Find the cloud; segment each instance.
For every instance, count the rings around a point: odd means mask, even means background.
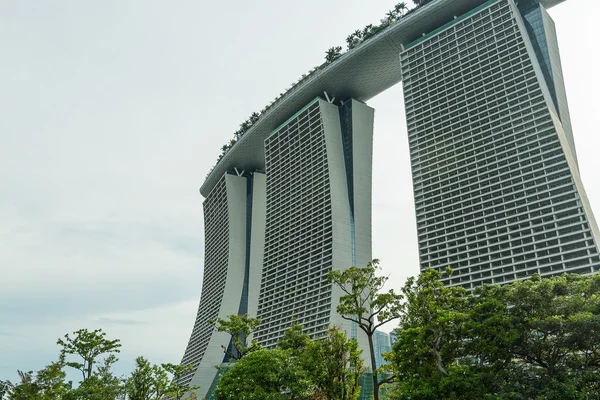
[[[143,309],[195,299],[199,297],[202,259],[202,240],[192,234],[196,228],[185,221],[171,220],[155,223],[149,215],[144,222],[115,220],[77,220],[53,221],[36,224],[27,223],[14,225],[0,236],[0,252],[2,263],[10,273],[4,276],[0,283],[0,314],[6,324],[26,321],[32,318],[46,320],[88,315],[92,313]]]
[[[97,318],[96,321],[97,322],[101,324],[105,324],[124,325],[144,325],[148,323],[145,321],[141,321],[128,319],[124,319],[102,318]]]
[[[9,337],[24,337],[23,335],[19,334],[17,334],[9,332],[4,332],[0,331],[0,336]]]

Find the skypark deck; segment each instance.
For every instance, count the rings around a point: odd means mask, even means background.
[[[403,47],[450,22],[454,19],[487,2],[487,0],[435,0],[412,11],[383,31],[346,53],[336,61],[316,71],[304,81],[290,90],[260,117],[260,118],[231,149],[227,152],[210,173],[201,187],[199,192],[206,198],[223,174],[236,168],[240,171],[245,170],[265,170],[264,141],[269,134],[296,112],[318,96],[323,97],[325,91],[329,97],[338,100],[354,99],[365,102],[401,81],[401,71],[399,61],[399,54]],[[547,8],[555,6],[565,0],[539,0]]]

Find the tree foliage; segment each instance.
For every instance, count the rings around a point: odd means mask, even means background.
[[[185,398],[189,400],[193,400],[197,399],[196,392],[199,386],[190,386],[181,384],[182,377],[193,370],[193,365],[183,365],[166,363],[161,365],[162,369],[170,376],[170,380],[164,391],[167,398],[175,400],[180,400]]]
[[[364,371],[357,342],[350,339],[337,328],[331,328],[324,339],[313,340],[303,332],[300,325],[293,324],[285,333],[276,349],[260,349],[249,354],[235,363],[220,379],[215,393],[217,400],[226,399],[265,399],[356,400],[361,392],[358,382],[360,376]]]
[[[215,394],[217,400],[231,399],[236,400],[240,399],[251,400],[266,400],[293,399],[298,397],[305,398],[309,395],[311,386],[306,374],[297,363],[292,362],[290,351],[278,349],[259,349],[239,360],[220,378]]]
[[[254,339],[248,344],[248,338],[252,332],[254,332],[260,323],[260,319],[251,317],[247,314],[241,315],[232,314],[226,319],[219,318],[211,322],[219,332],[227,332],[231,337],[231,346],[227,348],[223,348],[224,352],[233,360],[239,360],[247,354],[260,348],[260,347]]]
[[[298,357],[301,365],[306,371],[315,388],[315,393],[325,399],[338,400],[357,400],[360,394],[359,379],[365,370],[361,356],[362,351],[358,347],[358,341],[348,339],[347,335],[335,326],[328,331],[324,339],[312,341]]]
[[[143,357],[138,357],[136,360],[136,367],[127,380],[127,392],[129,400],[139,400],[160,399],[164,392],[164,387],[162,384],[162,380],[160,385],[156,385],[155,382],[152,366],[148,360]],[[166,382],[168,385],[168,380]]]
[[[383,290],[388,278],[376,275],[380,271],[379,260],[375,259],[364,268],[352,267],[342,271],[332,271],[329,275],[329,280],[340,288],[343,293],[339,300],[337,311],[342,318],[354,322],[366,334],[369,344],[370,358],[375,400],[379,400],[379,392],[380,386],[393,380],[393,376],[380,380],[378,374],[373,336],[378,328],[391,321],[398,318],[402,309],[402,295],[397,293],[392,288],[385,292]]]
[[[136,358],[136,367],[127,380],[126,384],[127,400],[160,400],[166,398],[177,400],[181,399],[187,396],[187,400],[196,398],[195,391],[200,387],[194,386],[187,386],[180,383],[184,374],[192,370],[192,365],[186,366],[172,364],[152,365],[148,360],[143,357]]]
[[[84,381],[92,376],[93,368],[94,364],[99,356],[104,355],[109,355],[120,352],[121,343],[119,339],[109,340],[105,338],[106,334],[100,328],[90,332],[86,329],[81,329],[73,333],[73,338],[66,334],[63,339],[59,337],[57,344],[62,347],[61,352],[61,356],[75,355],[80,357],[82,362],[78,361],[65,362],[67,366],[77,369],[81,371]]]
[[[579,400],[600,398],[600,360],[599,356],[600,336],[600,276],[565,275],[543,279],[538,276],[503,286],[480,286],[470,294],[458,288],[445,288],[439,282],[440,272],[427,270],[417,279],[409,279],[403,291],[407,298],[397,335],[398,340],[388,357],[397,372],[396,399],[550,399]]]
[[[124,385],[124,380],[114,375],[112,371],[112,366],[118,360],[114,354],[111,354],[104,359],[95,372],[84,380],[80,382],[80,384],[77,388],[70,391],[64,397],[65,400],[110,400],[125,399],[126,393],[126,389]]]
[[[18,371],[21,382],[15,385],[7,381],[0,382],[0,392],[7,396],[12,400],[28,400],[32,399],[41,400],[49,400],[62,399],[68,393],[71,388],[71,384],[65,382],[66,373],[63,371],[64,361],[61,357],[58,362],[53,362],[37,372],[30,371],[28,372]],[[0,395],[0,399],[4,398]]]

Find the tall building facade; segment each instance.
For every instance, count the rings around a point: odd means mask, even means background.
[[[233,314],[242,315],[246,313],[256,315],[262,265],[262,254],[264,238],[265,205],[264,198],[266,178],[263,172],[255,171],[250,174],[243,173],[223,175],[204,202],[205,247],[204,270],[202,293],[196,319],[189,342],[182,360],[183,365],[192,365],[195,369],[182,377],[182,383],[203,388],[205,394],[211,386],[217,371],[216,367],[227,361],[223,349],[230,347],[230,336],[223,332],[216,332],[210,321]]]
[[[554,25],[545,8],[558,4],[559,0],[454,0],[432,0],[350,52],[288,93],[260,119],[214,168],[203,185],[205,229],[205,260],[202,293],[196,320],[182,363],[195,367],[181,382],[200,387],[200,398],[211,392],[217,380],[215,367],[229,361],[222,351],[231,345],[229,336],[215,331],[209,320],[247,313],[263,320],[253,336],[263,346],[273,348],[294,319],[315,339],[323,336],[328,326],[339,325],[365,349],[366,337],[334,311],[341,293],[326,280],[329,271],[364,265],[371,260],[371,175],[374,110],[364,103],[385,89],[403,80],[413,182],[421,268],[454,268],[454,275],[444,278],[445,285],[460,285],[469,289],[481,284],[512,282],[538,273],[545,277],[568,272],[592,274],[600,269],[599,232],[580,178]],[[391,342],[383,335],[377,335],[378,363]],[[326,93],[338,95],[337,101]]]
[[[364,265],[371,260],[371,171],[374,110],[363,103],[350,99],[339,106],[317,97],[273,131],[264,142],[266,170],[242,171],[236,169],[222,176],[204,202],[205,236],[205,264],[202,294],[195,324],[181,364],[192,364],[195,369],[183,378],[182,383],[200,387],[199,398],[203,397],[215,387],[218,366],[229,361],[223,350],[231,345],[229,335],[215,331],[210,321],[233,314],[249,314],[262,320],[253,337],[264,347],[273,347],[294,321],[303,326],[304,332],[315,338],[323,337],[329,326],[339,326],[351,335],[352,325],[339,316],[335,310],[342,291],[328,282],[327,275],[333,270],[342,270],[354,265]],[[357,335],[363,346],[366,339]]]
[[[315,337],[323,336],[329,325],[347,326],[347,322],[339,317],[335,310],[337,302],[342,293],[328,282],[327,274],[334,269],[344,269],[354,265],[365,265],[371,258],[371,173],[373,109],[352,99],[339,107],[320,99],[315,99],[270,135],[265,142],[267,184],[266,197],[267,216],[261,290],[259,297],[258,316],[262,321],[256,333],[257,342],[268,347],[275,345],[294,318],[307,332]],[[360,192],[352,189],[361,186]]]
[[[544,7],[536,1],[520,1],[519,6],[512,0],[491,0],[406,46],[401,58],[412,169],[421,266],[442,269],[450,265],[455,273],[444,280],[447,285],[461,285],[468,289],[481,284],[510,282],[536,273],[547,276],[569,272],[587,274],[597,272],[600,267],[597,226],[580,180],[554,25]]]

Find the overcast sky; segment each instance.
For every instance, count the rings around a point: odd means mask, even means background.
[[[39,369],[58,356],[57,337],[80,328],[102,328],[113,338],[120,338],[124,346],[117,373],[130,371],[135,357],[142,354],[154,362],[179,362],[192,329],[201,288],[203,260],[202,198],[197,191],[223,144],[250,113],[261,108],[312,67],[321,64],[326,48],[343,44],[348,33],[380,19],[395,1],[323,0],[286,1],[274,0],[208,2],[140,0],[70,1],[0,0],[0,379],[16,379],[16,369]],[[374,256],[380,258],[392,286],[399,287],[407,276],[418,273],[415,220],[401,85],[397,85],[368,103],[376,109],[375,129],[373,211]],[[598,0],[570,0],[550,11],[557,25],[581,174],[594,210],[600,214],[599,103]]]

